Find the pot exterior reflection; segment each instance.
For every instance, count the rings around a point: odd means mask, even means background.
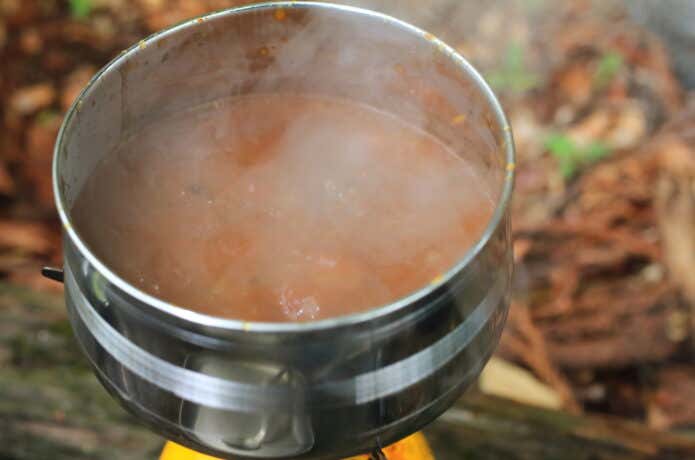
[[[102,383],[124,406],[170,440],[222,458],[286,458],[331,459],[366,452],[416,432],[446,409],[477,376],[498,343],[508,309],[512,262],[508,205],[513,175],[513,149],[508,125],[492,93],[468,64],[438,40],[402,22],[364,10],[318,3],[284,2],[229,10],[178,26],[153,36],[116,59],[94,78],[66,118],[57,143],[54,174],[58,208],[66,230],[64,240],[65,298],[76,337]],[[427,128],[458,151],[467,153],[496,191],[497,210],[484,236],[458,265],[421,291],[390,305],[362,314],[314,323],[287,325],[237,322],[198,315],[152,298],[124,282],[96,259],[71,225],[69,210],[78,192],[100,159],[139,127],[164,115],[239,94],[282,91],[307,92],[359,100],[412,121],[427,115]],[[317,23],[331,33],[318,42],[321,51],[296,58],[311,74],[291,66],[269,78],[267,53],[252,54],[259,49],[293,51],[291,43]],[[471,128],[463,131],[447,121],[463,112]],[[417,92],[403,75],[403,70],[418,74]],[[374,75],[385,85],[374,92]]]

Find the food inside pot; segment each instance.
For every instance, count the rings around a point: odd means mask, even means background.
[[[494,208],[490,190],[469,163],[421,128],[367,106],[343,100],[304,95],[278,94],[243,96],[220,101],[156,121],[124,141],[99,164],[80,193],[70,213],[76,229],[96,256],[119,276],[145,292],[176,305],[205,314],[250,321],[284,322],[317,320],[368,310],[394,301],[433,282],[456,263],[481,236]]]

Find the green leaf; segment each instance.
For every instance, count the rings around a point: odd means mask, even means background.
[[[562,158],[573,158],[576,154],[577,148],[574,142],[567,136],[562,134],[554,133],[548,137],[545,144],[547,149],[551,152],[552,155],[559,159]]]
[[[487,80],[492,87],[499,89],[507,89],[517,93],[522,93],[538,86],[540,80],[536,75],[527,71],[524,61],[524,49],[519,43],[512,43],[507,50],[501,68],[487,75]]]
[[[578,165],[573,159],[565,158],[561,158],[558,163],[561,175],[566,179],[572,178],[575,174],[577,170]]]
[[[605,87],[617,74],[621,69],[623,65],[623,57],[620,53],[614,52],[608,52],[603,55],[597,66],[594,76],[594,84],[600,88]]]
[[[553,133],[546,138],[545,146],[551,154],[557,161],[560,172],[566,180],[574,176],[580,168],[598,161],[611,153],[610,148],[602,143],[597,141],[592,143],[585,147],[579,147],[569,136],[559,133]]]
[[[91,0],[70,0],[69,3],[70,11],[73,18],[83,19],[88,17],[92,9],[92,5]]]
[[[505,68],[511,72],[520,72],[524,71],[524,51],[521,45],[517,43],[512,43],[507,50]]]
[[[599,142],[593,142],[587,147],[583,150],[582,155],[585,160],[592,163],[601,159],[609,155],[611,151],[609,147]]]
[[[543,8],[545,0],[525,0],[521,3],[525,8],[531,12],[537,12],[541,10]]]
[[[486,75],[486,79],[492,88],[503,88],[507,86],[507,79],[505,75],[501,72],[494,72]]]
[[[578,167],[577,156],[577,148],[574,142],[566,135],[556,133],[550,135],[546,141],[546,147],[557,160],[561,175],[566,179],[573,177]]]
[[[38,124],[43,126],[48,125],[57,119],[61,115],[57,111],[49,109],[45,109],[38,113],[36,117],[36,121]]]

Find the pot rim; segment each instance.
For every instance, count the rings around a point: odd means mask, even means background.
[[[481,75],[461,54],[433,35],[411,24],[380,12],[357,7],[320,2],[284,0],[280,1],[270,1],[218,11],[188,20],[155,33],[125,50],[103,67],[95,74],[70,107],[60,128],[53,151],[52,174],[54,199],[62,225],[70,240],[93,267],[110,283],[137,300],[166,314],[198,326],[233,331],[268,333],[302,333],[320,331],[363,323],[392,314],[427,296],[447,283],[475,259],[503,221],[511,202],[515,173],[515,153],[512,130],[505,114],[495,94]],[[470,78],[484,97],[502,131],[502,144],[505,150],[506,168],[503,189],[494,211],[481,237],[468,250],[464,256],[442,275],[427,285],[388,304],[375,307],[362,312],[305,322],[256,322],[220,317],[199,313],[157,298],[133,286],[110,269],[96,257],[82,240],[73,226],[64,204],[64,197],[59,183],[60,155],[68,126],[81,107],[83,98],[98,82],[102,75],[114,68],[149,42],[160,39],[188,28],[194,28],[202,22],[230,15],[277,8],[305,8],[338,10],[344,13],[364,16],[390,23],[431,43],[432,47],[446,55]]]

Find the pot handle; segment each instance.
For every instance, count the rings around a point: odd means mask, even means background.
[[[45,277],[50,279],[56,281],[63,283],[64,281],[64,273],[62,268],[44,266],[41,270],[41,274]]]

